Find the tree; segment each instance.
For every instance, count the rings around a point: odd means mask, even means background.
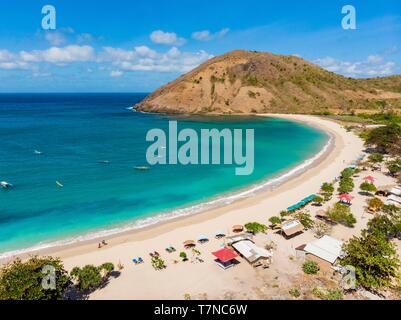
[[[262,233],[266,232],[267,228],[267,226],[259,223],[257,222],[251,222],[246,224],[245,223],[245,228],[246,228],[248,232],[255,234],[258,233]]]
[[[334,188],[333,184],[325,182],[326,183],[323,183],[321,187],[321,191],[324,191],[322,192],[331,194],[334,192]]]
[[[270,218],[269,217],[269,221],[273,226],[274,227],[281,224],[281,219],[279,217],[275,216],[274,216]]]
[[[347,226],[351,227],[356,223],[356,219],[355,218],[351,212],[350,207],[344,204],[340,203],[336,203],[333,207],[328,210],[328,216],[331,220]]]
[[[382,208],[384,204],[383,201],[378,198],[375,197],[375,198],[370,199],[367,201],[369,209],[373,211],[377,211],[381,209]]]
[[[354,176],[355,170],[352,168],[347,168],[343,170],[340,175],[341,175],[341,179],[348,179],[352,178],[353,174]]]
[[[314,223],[309,212],[301,212],[297,214],[297,217],[302,225],[303,225],[305,229],[309,229],[309,228],[313,227]]]
[[[401,137],[401,128],[397,123],[392,123],[386,126],[376,128],[370,131],[367,136],[366,143],[368,145],[375,146],[379,153],[389,153],[395,155],[400,155]]]
[[[377,190],[376,186],[372,183],[366,182],[365,180],[360,186],[360,190],[364,192],[364,193],[368,195],[373,192],[376,192]]]
[[[315,205],[320,206],[321,206],[324,201],[324,199],[323,198],[319,196],[315,196],[312,201]]]
[[[70,273],[71,277],[77,281],[77,286],[80,291],[86,291],[90,289],[92,289],[98,286],[99,286],[102,281],[102,277],[99,268],[93,265],[87,265],[81,268],[79,267],[74,267]]]
[[[18,258],[12,262],[1,267],[0,272],[0,300],[55,300],[62,299],[65,292],[71,283],[68,273],[65,269],[60,259],[51,257],[40,257],[34,256],[24,263]],[[52,274],[47,272],[54,267],[55,275],[55,287],[53,290],[48,282],[49,289],[45,289],[42,285],[42,281],[46,281],[46,277]]]
[[[401,158],[396,158],[398,159],[392,160],[387,162],[387,169],[389,170],[390,174],[394,176],[395,175],[401,173]]]
[[[166,268],[165,261],[158,256],[153,256],[151,260],[151,263],[154,269],[157,270],[161,270]]]
[[[340,193],[348,193],[352,192],[355,186],[353,181],[352,178],[345,178],[341,179],[339,184],[338,191]]]
[[[319,272],[320,268],[316,262],[314,261],[307,261],[303,264],[302,268],[304,272],[304,273],[309,274],[317,274]]]
[[[396,220],[394,220],[386,216],[380,215],[374,217],[369,221],[367,225],[368,227],[368,232],[377,236],[380,236],[387,240],[392,239],[396,236],[399,231],[396,224]]]
[[[187,261],[187,254],[184,252],[180,252],[179,256],[181,257],[183,261]]]
[[[346,256],[340,260],[341,265],[345,266],[349,265],[355,267],[356,279],[356,284],[364,287],[368,289],[378,289],[389,286],[394,278],[398,276],[397,270],[400,266],[400,262],[393,244],[382,237],[366,232],[362,232],[361,238],[355,236],[348,241],[343,247]]]
[[[292,213],[290,211],[284,210],[280,212],[280,215],[281,219],[285,218],[286,216],[290,216]]]
[[[401,213],[401,208],[398,207],[392,204],[389,205],[385,204],[384,204],[381,209],[382,212],[389,215],[393,215]]]
[[[382,162],[384,157],[383,158],[383,154],[375,152],[375,153],[370,154],[368,158],[369,161],[373,163],[380,163]]]
[[[108,278],[110,274],[114,269],[114,265],[108,262],[103,264],[99,266],[90,265],[86,265],[82,268],[78,267],[74,267],[71,271],[70,275],[76,282],[77,287],[79,291],[83,292],[87,291],[92,290],[98,287]]]

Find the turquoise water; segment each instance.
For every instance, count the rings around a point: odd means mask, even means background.
[[[0,190],[0,253],[16,250],[50,242],[124,226],[137,227],[157,221],[160,213],[181,214],[201,208],[200,204],[214,198],[266,180],[286,171],[316,154],[327,142],[328,136],[324,133],[302,124],[284,120],[266,118],[212,117],[178,118],[178,128],[192,128],[198,131],[202,128],[255,128],[255,170],[251,176],[238,176],[234,174],[234,165],[209,165],[187,166],[179,165],[153,166],[147,171],[133,170],[134,166],[146,166],[146,150],[149,145],[145,140],[146,132],[153,127],[167,129],[171,117],[133,112],[125,109],[143,98],[143,94],[2,94],[0,98],[0,181],[8,181],[15,186],[10,190]],[[56,179],[65,186],[59,189],[56,185]],[[42,154],[35,154],[33,150],[40,150]],[[195,205],[188,211],[182,209]],[[100,162],[108,159],[108,164]]]

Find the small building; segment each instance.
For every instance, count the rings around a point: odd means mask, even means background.
[[[243,240],[233,243],[232,246],[236,251],[252,265],[255,267],[262,265],[270,264],[273,254],[269,251],[263,248],[259,247],[252,241],[247,239],[248,240]]]
[[[284,222],[281,226],[281,230],[285,235],[287,237],[291,237],[304,231],[304,227],[300,221],[296,219],[295,219]]]
[[[227,269],[233,266],[234,266],[237,261],[234,259],[239,256],[238,255],[235,251],[229,248],[225,247],[221,249],[211,253],[217,258],[215,261],[218,265],[224,269]]]
[[[238,242],[244,240],[252,240],[253,238],[253,236],[251,234],[247,233],[243,233],[243,234],[231,236],[228,236],[225,238],[228,245],[232,245],[233,243]]]
[[[326,263],[333,265],[338,258],[343,254],[342,248],[343,242],[332,237],[326,235],[321,238],[313,241],[309,243],[304,246],[298,247],[297,250],[302,249],[305,253],[306,258],[311,258],[317,262]]]

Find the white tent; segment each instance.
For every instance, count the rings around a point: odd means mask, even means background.
[[[243,240],[232,244],[232,247],[238,252],[247,260],[251,263],[256,262],[258,259],[263,258],[270,258],[274,255],[271,252],[263,248],[256,246],[252,241],[248,240]]]
[[[342,253],[342,246],[343,242],[326,235],[321,238],[316,240],[309,243],[305,246],[304,251],[328,262],[333,264],[336,260]]]

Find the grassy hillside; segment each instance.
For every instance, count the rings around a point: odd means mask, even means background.
[[[269,112],[282,113],[347,113],[360,110],[378,110],[401,109],[401,76],[366,79],[355,79],[346,77],[330,72],[299,57],[279,55],[268,53],[237,50],[211,59],[185,75],[158,89],[135,107],[140,110],[155,112],[186,113],[265,113]]]

